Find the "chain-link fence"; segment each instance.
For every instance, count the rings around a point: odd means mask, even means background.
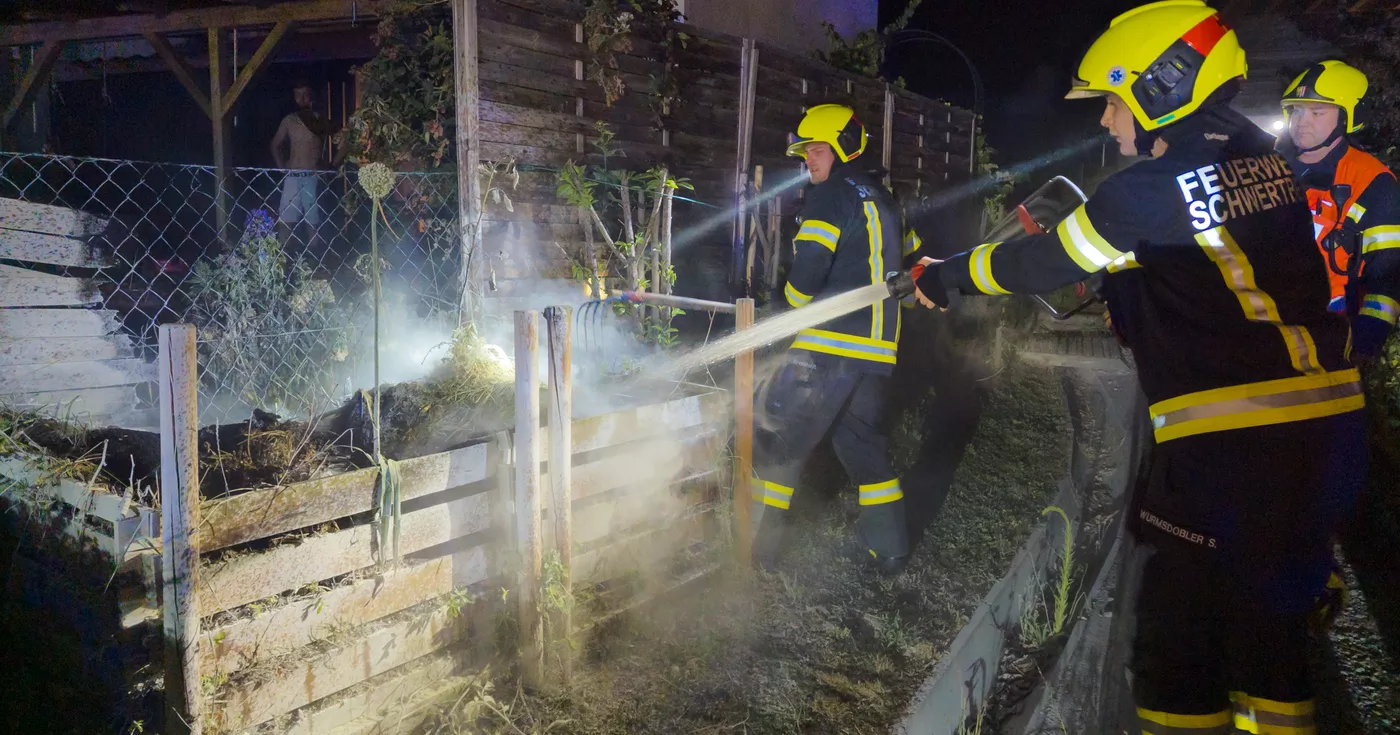
[[[0,152],[0,197],[71,208],[110,219],[103,233],[90,238],[104,267],[61,274],[87,277],[100,293],[100,306],[147,359],[154,357],[158,324],[189,322],[199,327],[203,420],[239,420],[254,406],[304,415],[334,405],[364,379],[373,333],[373,300],[370,285],[371,206],[352,171],[304,172],[248,168],[230,169],[222,207],[216,195],[216,174],[212,167]],[[402,321],[456,325],[460,271],[455,172],[399,174],[378,223],[385,308]]]

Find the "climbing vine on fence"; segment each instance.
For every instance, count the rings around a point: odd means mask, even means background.
[[[816,57],[823,62],[852,73],[875,78],[883,78],[881,74],[890,34],[904,29],[923,0],[910,0],[900,16],[879,32],[873,29],[861,31],[847,41],[828,20],[821,24],[827,36],[828,49],[814,52]],[[902,80],[895,80],[899,86],[903,86]]]
[[[588,0],[583,24],[588,51],[587,78],[600,86],[608,106],[621,98],[626,91],[626,85],[616,56],[634,51],[634,37],[647,42],[651,51],[642,56],[661,65],[661,73],[650,75],[648,95],[654,125],[658,128],[665,127],[665,121],[674,111],[681,99],[681,93],[688,76],[679,63],[678,53],[687,46],[690,37],[675,25],[683,19],[675,0]]]
[[[442,0],[394,0],[383,6],[373,40],[379,52],[357,70],[364,92],[360,107],[347,122],[343,143],[349,146],[349,158],[361,163],[378,162],[400,171],[425,170],[439,166],[451,147],[449,131],[455,118],[453,51],[450,7]]]

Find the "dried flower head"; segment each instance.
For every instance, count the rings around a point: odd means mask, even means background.
[[[394,181],[394,174],[385,164],[375,162],[367,164],[359,169],[358,176],[360,185],[372,199],[380,200],[386,197],[392,189]]]

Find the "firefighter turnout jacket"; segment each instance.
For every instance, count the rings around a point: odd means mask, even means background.
[[[1400,188],[1393,173],[1376,157],[1352,147],[1344,140],[1321,161],[1313,164],[1291,161],[1295,173],[1305,189],[1312,216],[1317,243],[1329,265],[1331,308],[1353,317],[1353,351],[1368,355],[1376,354],[1400,315]],[[1360,252],[1362,259],[1355,283],[1348,284],[1352,253]],[[1338,196],[1346,198],[1344,202],[1335,201]]]
[[[1113,321],[1135,357],[1141,385],[1148,398],[1156,443],[1202,434],[1306,420],[1354,411],[1363,407],[1362,385],[1346,356],[1347,323],[1327,310],[1330,292],[1323,261],[1317,254],[1306,198],[1284,158],[1273,151],[1273,139],[1237,113],[1220,104],[1160,131],[1169,148],[1160,157],[1142,161],[1106,179],[1082,206],[1049,233],[982,245],[947,261],[938,269],[943,285],[968,293],[999,294],[1048,292],[1106,268],[1105,288]]]
[[[901,217],[891,194],[877,181],[849,166],[837,166],[826,180],[807,191],[800,228],[794,239],[795,257],[784,292],[789,305],[800,308],[816,300],[875,284],[883,284],[890,273],[901,269]],[[840,360],[850,363],[844,367],[861,372],[889,375],[895,362],[900,324],[898,301],[889,297],[872,307],[853,312],[799,333],[791,349],[813,352],[821,362]]]

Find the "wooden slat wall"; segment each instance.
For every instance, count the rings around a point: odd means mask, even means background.
[[[570,160],[597,164],[595,123],[608,122],[626,156],[615,163],[635,170],[663,163],[695,185],[694,198],[725,208],[732,202],[737,149],[742,39],[683,25],[689,39],[677,55],[683,98],[667,119],[665,133],[656,128],[647,93],[650,76],[661,74],[655,46],[638,38],[616,60],[628,91],[609,107],[597,82],[585,78],[588,52],[581,40],[582,6],[560,0],[479,0],[481,127],[485,157],[554,168]],[[776,182],[797,172],[797,162],[785,156],[786,138],[807,107],[824,102],[852,103],[871,136],[866,159],[878,164],[883,158],[885,83],[845,72],[764,44],[759,44],[751,163],[765,166],[765,182]],[[512,280],[570,275],[564,250],[575,252],[584,237],[576,216],[555,196],[554,173],[527,173],[512,196],[516,212],[488,206],[485,239],[503,294]],[[897,89],[891,177],[901,194],[928,194],[968,177],[972,114]],[[713,209],[684,204],[677,207],[677,229],[715,214]],[[711,236],[718,241],[727,239],[728,228],[720,227]]]
[[[215,719],[220,727],[237,731],[295,711],[302,721],[343,721],[350,710],[390,696],[379,688],[401,686],[418,670],[465,640],[472,612],[459,621],[433,602],[455,589],[484,585],[504,573],[512,542],[502,528],[503,479],[514,475],[500,444],[489,442],[401,463],[404,506],[400,544],[405,560],[398,568],[377,569],[375,526],[362,521],[373,507],[375,470],[368,470],[206,501],[201,509],[206,555],[199,592],[201,616],[238,610],[201,632],[201,676],[219,684]],[[729,421],[727,394],[715,391],[574,421],[573,509],[582,557],[575,579],[584,584],[664,564],[679,550],[706,540],[714,527],[712,506],[723,478],[719,471]],[[349,580],[316,593],[304,591],[347,574]],[[313,530],[332,520],[343,524],[340,530],[317,534]],[[355,636],[336,638],[331,633],[352,629]],[[300,656],[311,645],[317,655]]]
[[[0,258],[8,262],[0,265],[0,402],[20,408],[62,407],[68,417],[89,421],[110,421],[136,408],[136,386],[155,381],[154,366],[136,358],[129,338],[120,334],[115,312],[91,309],[103,299],[89,276],[102,266],[87,245],[87,239],[104,231],[108,220],[78,210],[11,199],[0,199]]]

